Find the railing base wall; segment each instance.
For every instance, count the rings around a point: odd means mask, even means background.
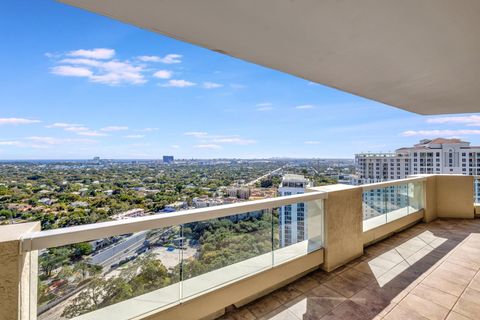
[[[402,231],[408,228],[421,221],[424,217],[424,211],[423,209],[411,214],[393,221],[387,223],[375,228],[363,232],[363,241],[364,247],[371,245],[377,242],[381,241],[390,236],[394,234]]]

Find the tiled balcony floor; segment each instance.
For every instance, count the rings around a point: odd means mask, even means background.
[[[231,308],[221,319],[244,319],[248,320],[263,319],[287,320],[308,319],[457,319],[480,319],[480,220],[437,220],[428,224],[421,223],[387,239],[365,249],[365,254],[339,270],[329,273],[318,270],[307,275],[291,284],[276,291],[239,309]]]

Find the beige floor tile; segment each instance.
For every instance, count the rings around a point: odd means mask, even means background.
[[[452,263],[456,264],[478,271],[480,268],[480,261],[476,261],[475,259],[470,259],[468,255],[460,254],[462,253],[453,252],[452,254],[448,256],[448,261]]]
[[[432,320],[436,320],[445,319],[448,314],[450,309],[443,307],[423,298],[419,297],[415,295],[409,294],[397,305],[413,313],[416,313],[424,317]]]
[[[397,264],[404,260],[404,259],[399,253],[396,249],[392,249],[378,256],[379,257],[386,260],[390,261],[395,264]]]
[[[453,311],[468,317],[472,319],[479,319],[480,315],[480,291],[475,290],[470,288],[467,288],[458,301],[454,307]]]
[[[385,315],[383,319],[388,320],[429,320],[428,318],[424,317],[417,313],[410,310],[399,305],[397,305],[386,315]]]
[[[369,287],[362,290],[350,298],[350,300],[359,305],[365,308],[370,311],[374,315],[380,315],[385,314],[396,304],[391,301],[388,295],[384,294],[384,293],[381,289]]]
[[[480,273],[477,273],[474,277],[471,282],[468,286],[470,288],[475,290],[480,291]]]
[[[246,306],[248,309],[254,316],[259,317],[264,315],[276,309],[281,306],[281,303],[268,294],[267,296],[266,296],[255,301]]]
[[[294,287],[289,285],[279,289],[270,294],[272,295],[271,296],[282,304],[284,304],[288,302],[301,295],[303,293]]]
[[[285,305],[291,312],[301,319],[317,319],[329,312],[346,300],[346,298],[325,286],[321,286],[316,288],[304,295],[302,295],[291,301]]]
[[[447,316],[446,320],[473,320],[471,319],[466,317],[458,313],[454,312],[449,312],[451,313]]]
[[[461,295],[464,290],[466,286],[460,284],[453,279],[447,280],[432,273],[423,280],[422,283],[423,284],[428,286],[448,293],[458,297]]]
[[[288,310],[288,309],[284,307],[281,307],[257,319],[262,320],[299,320],[302,318],[299,318]]]
[[[324,285],[335,291],[348,298],[352,297],[353,295],[363,289],[366,285],[360,282],[352,281],[351,281],[340,276],[338,276],[324,283]]]
[[[291,287],[303,293],[307,292],[315,287],[320,285],[320,283],[313,277],[309,275],[308,275],[304,277],[303,277],[291,284]]]
[[[414,289],[409,293],[415,295],[424,299],[430,301],[446,308],[451,309],[457,301],[458,297],[431,287],[426,286],[422,284],[417,285]]]
[[[448,276],[448,277],[453,278],[457,281],[463,284],[468,284],[472,280],[476,273],[476,271],[466,267],[457,264],[451,263],[448,259],[438,267],[437,270],[441,272],[445,272]]]
[[[374,279],[375,278],[371,275],[366,274],[355,269],[351,268],[341,273],[339,276],[352,282],[358,283],[360,285],[364,286],[364,287],[370,284]]]
[[[394,279],[400,276],[406,272],[410,267],[410,266],[406,261],[402,261],[402,262],[398,264],[389,270],[381,276],[376,278],[377,283],[382,287],[387,284]]]
[[[342,319],[355,320],[372,320],[375,316],[367,310],[361,306],[353,302],[354,301],[347,300],[322,317],[319,319],[326,320],[338,320]]]
[[[236,309],[226,313],[224,316],[219,318],[219,319],[224,320],[256,320],[257,318],[247,308],[243,308]]]
[[[360,263],[352,268],[356,270],[372,276],[376,278],[380,277],[381,276],[387,272],[390,268],[382,266],[372,264],[367,261],[365,261]]]

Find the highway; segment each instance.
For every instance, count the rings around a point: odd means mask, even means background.
[[[260,177],[245,184],[245,186],[254,186],[257,182],[262,180],[281,170],[284,168],[282,167],[280,167]]]

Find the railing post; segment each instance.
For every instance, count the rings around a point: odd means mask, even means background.
[[[33,252],[21,253],[21,240],[22,236],[29,232],[40,230],[40,224],[36,222],[19,224],[0,226],[0,319],[5,320],[18,320],[35,319],[36,293],[37,253]]]
[[[347,263],[363,254],[363,222],[362,199],[362,187],[338,184],[334,185],[310,188],[309,191],[321,191],[328,192],[328,198],[324,200],[324,263],[322,268],[329,272]]]

